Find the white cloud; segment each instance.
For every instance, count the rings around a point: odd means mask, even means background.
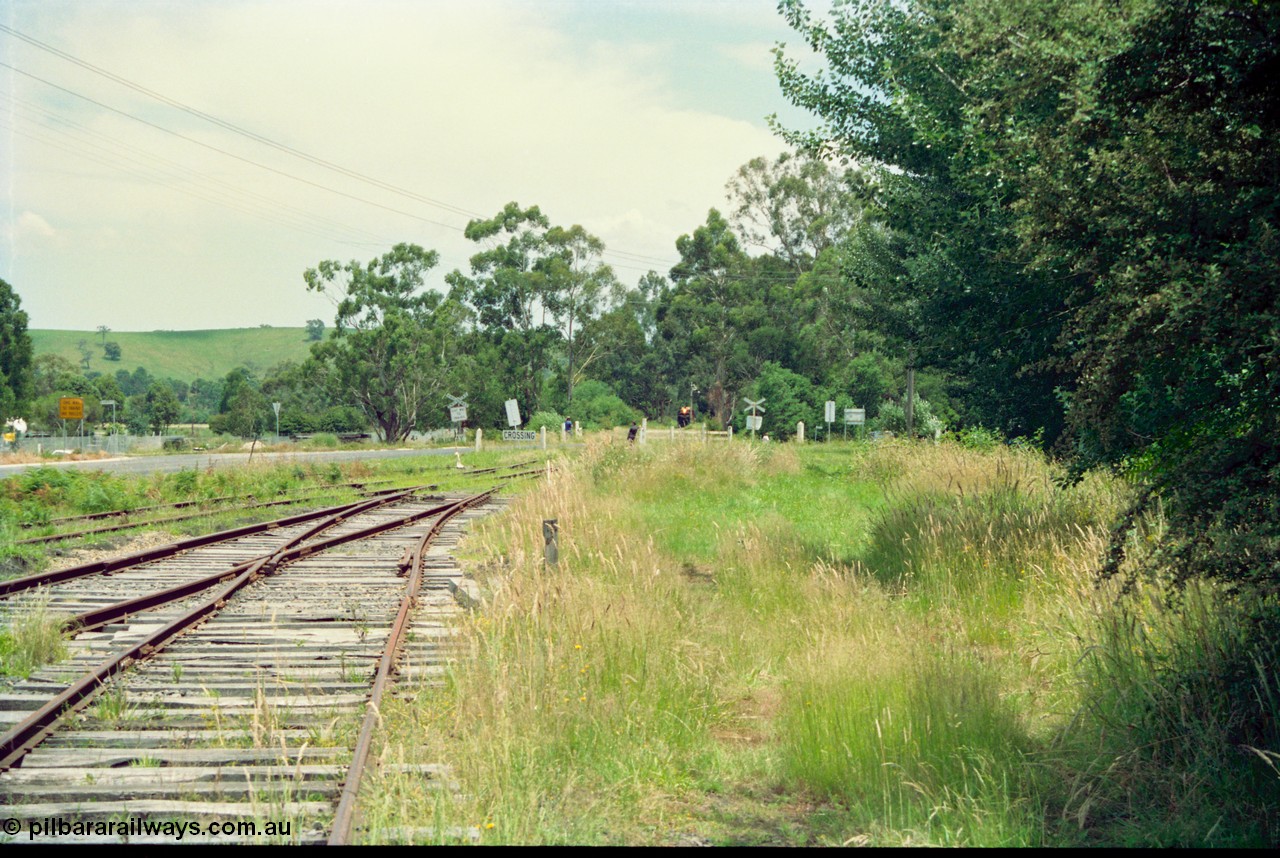
[[[671,96],[667,47],[659,40],[580,43],[545,23],[537,3],[272,0],[187,3],[30,3],[0,0],[0,20],[81,59],[265,137],[463,211],[452,211],[335,173],[204,122],[7,37],[0,37],[7,62],[190,139],[182,139],[19,76],[6,89],[23,102],[0,106],[17,129],[44,139],[15,138],[11,207],[43,212],[80,253],[44,254],[32,235],[20,231],[14,239],[21,253],[5,278],[19,291],[36,327],[112,327],[118,330],[300,324],[332,313],[326,301],[303,290],[301,272],[324,258],[369,259],[402,240],[441,250],[440,274],[465,266],[475,248],[460,237],[469,216],[490,216],[508,201],[539,205],[556,223],[579,223],[603,237],[624,280],[633,281],[648,267],[664,272],[675,259],[674,240],[702,223],[710,207],[724,208],[724,183],[743,161],[784,148],[764,128],[720,114],[714,97],[694,110]],[[83,124],[83,130],[56,126],[28,104]],[[761,49],[755,44],[724,48],[742,61]],[[89,285],[114,297],[107,303],[82,295]]]
[[[18,217],[16,233],[19,239],[28,238],[37,238],[44,239],[57,237],[57,232],[45,218],[36,213],[29,211],[25,211]]]

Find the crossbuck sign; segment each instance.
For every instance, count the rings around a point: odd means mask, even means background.
[[[766,411],[762,406],[766,399],[756,400],[751,400],[744,397],[744,401],[747,405],[751,413],[747,420],[747,424],[754,436],[755,430],[762,428],[762,418],[756,413]]]
[[[467,419],[467,405],[464,394],[461,398],[450,395],[446,395],[450,402],[449,409],[451,421],[457,423],[465,422]]]

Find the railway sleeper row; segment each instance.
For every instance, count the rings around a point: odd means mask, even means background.
[[[433,520],[427,520],[301,558],[246,587],[222,609],[115,678],[89,703],[0,776],[0,803],[9,817],[26,821],[136,819],[175,823],[255,819],[260,833],[267,822],[288,823],[288,835],[207,838],[208,842],[320,842],[328,839],[339,794],[349,777],[352,746],[368,707],[370,685],[405,590],[402,563],[406,547],[421,539]],[[412,690],[438,681],[455,652],[450,621],[462,609],[453,595],[462,575],[448,556],[468,520],[499,505],[467,511],[443,526],[425,561],[410,638],[400,654],[399,686]],[[175,603],[79,635],[71,659],[44,669],[0,695],[0,730],[28,715],[88,668],[142,639],[182,611],[186,603]],[[404,769],[434,788],[453,789],[446,766],[434,763]],[[119,836],[93,836],[77,832],[41,838],[39,842],[119,842]],[[343,523],[324,536],[394,516],[398,508]],[[129,842],[143,842],[151,835],[130,833]]]

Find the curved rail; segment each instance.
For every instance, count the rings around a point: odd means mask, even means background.
[[[390,502],[380,498],[361,503],[334,514],[306,532],[290,539],[285,546],[253,562],[215,594],[184,614],[123,651],[107,659],[0,737],[0,771],[6,770],[54,730],[57,722],[72,712],[80,710],[102,691],[108,681],[136,661],[154,654],[175,638],[225,606],[236,593],[260,577],[271,574],[281,565],[322,550],[359,539],[364,539],[433,514],[438,514],[454,505],[444,505],[347,534],[337,535],[313,544],[300,544],[306,539],[359,513]]]
[[[416,544],[411,555],[409,579],[378,668],[351,762],[332,826],[328,845],[348,845],[352,831],[359,788],[372,746],[374,732],[380,721],[380,707],[398,656],[403,646],[406,629],[410,615],[416,603],[423,576],[423,559],[427,546],[433,541],[449,518],[488,499],[495,490],[491,490],[457,503],[440,517]]]

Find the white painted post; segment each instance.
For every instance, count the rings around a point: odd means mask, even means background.
[[[582,434],[582,431],[580,423],[581,422],[575,421],[574,425],[574,429],[575,437],[581,438]]]
[[[805,425],[803,421],[797,423],[797,439],[798,443],[804,443],[805,439]]]
[[[647,417],[642,417],[638,441],[642,444],[647,443]]]
[[[547,449],[546,432],[546,427],[547,426],[543,425],[540,432],[541,436],[540,440],[541,442],[541,447],[544,451]]]
[[[475,452],[481,452],[482,448],[482,437],[483,431],[481,428],[477,428],[475,438]]]
[[[730,443],[733,438],[733,428],[731,424],[727,430],[728,434],[727,435],[727,439]]]

